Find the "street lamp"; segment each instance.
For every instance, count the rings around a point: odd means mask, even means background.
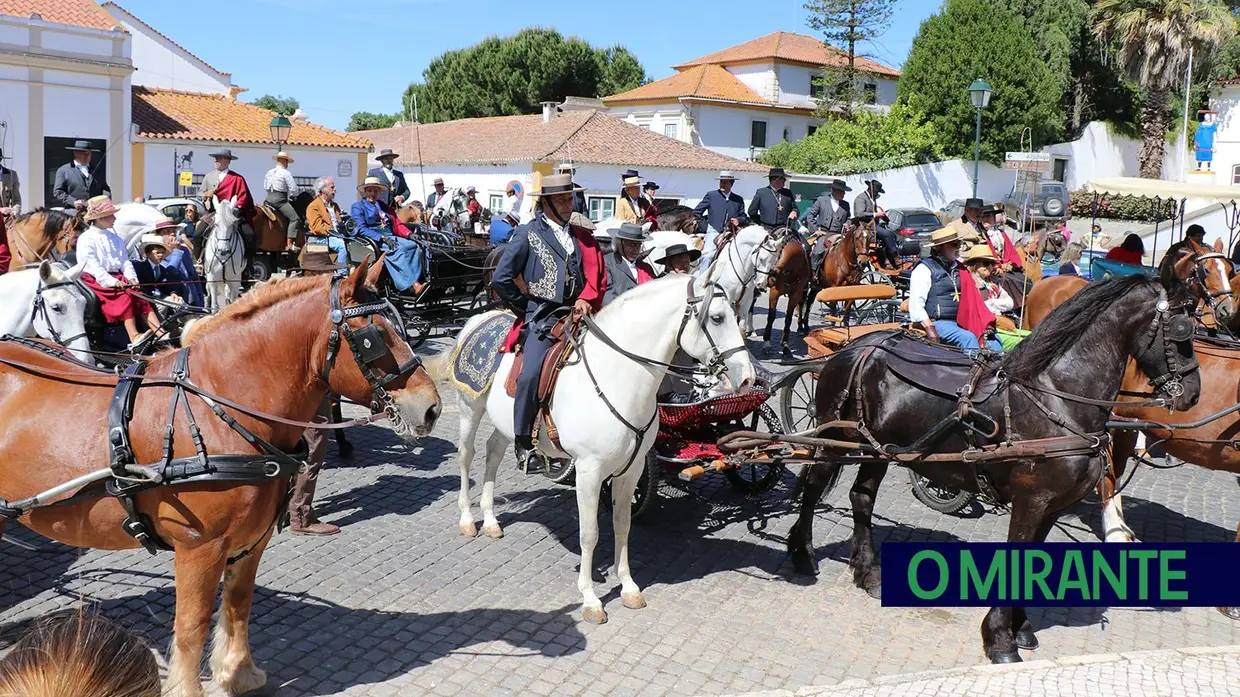
[[[972,196],[976,198],[977,194],[980,160],[980,141],[982,110],[988,106],[991,94],[991,85],[979,77],[969,87],[970,100],[972,105],[976,110],[975,150],[974,157],[973,190]]]
[[[289,119],[283,115],[277,114],[271,121],[269,125],[271,136],[274,142],[279,146],[281,146],[288,141],[292,125]]]

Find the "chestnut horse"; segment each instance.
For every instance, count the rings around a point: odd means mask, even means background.
[[[798,326],[802,333],[808,333],[808,316],[803,306],[810,278],[809,260],[805,248],[798,237],[788,233],[787,240],[783,246],[779,258],[768,277],[768,308],[767,319],[764,335],[764,349],[769,351],[772,328],[775,318],[778,301],[781,296],[788,296],[780,347],[785,356],[791,353],[788,343],[794,310],[799,316]]]
[[[850,220],[843,228],[843,232],[827,242],[827,252],[820,268],[811,270],[807,291],[804,298],[801,319],[803,332],[808,329],[808,319],[816,294],[824,288],[859,284],[862,273],[862,260],[868,259],[869,242],[867,226]],[[848,300],[845,305],[842,316],[846,317],[851,310],[853,302]]]
[[[1170,425],[1193,423],[1235,406],[1237,382],[1240,378],[1240,353],[1234,344],[1223,345],[1198,338],[1194,343],[1194,352],[1200,365],[1201,393],[1199,402],[1189,410],[1171,412],[1155,407],[1117,407],[1112,411],[1118,418],[1143,420]],[[1146,437],[1158,443],[1161,451],[1209,469],[1240,474],[1240,453],[1232,445],[1240,428],[1240,413],[1235,412],[1195,428],[1145,430]],[[1117,481],[1123,477],[1129,459],[1136,451],[1138,432],[1131,430],[1112,431],[1110,464],[1098,486],[1102,509],[1104,540],[1110,542],[1136,542],[1136,536],[1124,519],[1121,496],[1117,490]],[[1025,315],[1030,329],[1039,325],[1048,313],[1087,285],[1082,278],[1070,276],[1049,278],[1037,284],[1030,296],[1030,303],[1038,302],[1038,313]],[[1149,380],[1129,361],[1118,401],[1138,402],[1150,396]],[[1211,285],[1200,288],[1202,281],[1211,282],[1216,274],[1204,269],[1197,279],[1199,295],[1216,292]],[[1232,619],[1240,621],[1240,607],[1221,607],[1220,611]],[[1240,525],[1235,539],[1240,543]],[[1208,259],[1206,263],[1218,263],[1218,259]]]
[[[30,265],[35,265],[44,260],[59,261],[75,247],[80,220],[75,216],[56,210],[37,208],[5,223],[12,258],[9,269],[17,270]]]
[[[163,469],[165,431],[176,385],[193,384],[181,394],[210,457],[233,453],[263,464],[282,459],[272,451],[293,452],[308,422],[328,389],[361,404],[381,403],[399,435],[409,441],[431,430],[441,409],[438,392],[415,355],[382,313],[373,286],[383,265],[364,262],[344,280],[321,276],[288,279],[262,284],[216,316],[200,321],[181,350],[152,357],[136,395],[128,430],[134,461]],[[216,594],[223,577],[223,597],[210,660],[214,679],[229,696],[264,687],[267,677],[252,661],[247,633],[257,569],[289,493],[289,477],[269,470],[265,477],[236,481],[207,481],[146,488],[132,495],[138,516],[153,535],[174,549],[176,612],[166,694],[201,697],[200,666]],[[109,449],[107,413],[117,384],[117,376],[70,363],[24,344],[0,342],[0,421],[6,427],[0,443],[0,493],[7,505],[24,508],[19,522],[46,536],[72,546],[116,550],[141,546],[121,527],[128,514],[119,499],[87,496],[62,505],[30,508],[19,501],[109,465],[100,459]],[[172,455],[198,462],[188,417],[175,419]],[[350,348],[361,336],[369,350],[359,356]],[[266,441],[272,450],[241,434],[243,429]],[[245,409],[231,409],[227,399],[246,403]],[[216,417],[226,413],[241,429]],[[49,424],[70,424],[71,428],[48,428]],[[181,377],[171,376],[184,360]]]

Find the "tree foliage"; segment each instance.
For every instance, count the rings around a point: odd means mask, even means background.
[[[268,94],[260,97],[251,103],[257,106],[287,116],[293,115],[299,107],[299,103],[297,99],[291,97],[275,96]]]
[[[352,132],[356,131],[389,128],[402,118],[402,114],[379,114],[368,112],[357,112],[352,115],[348,124],[346,127],[346,131]]]
[[[993,86],[989,105],[982,111],[981,158],[994,163],[1002,162],[1005,151],[1018,149],[1024,129],[1029,128],[1035,148],[1053,141],[1061,133],[1063,122],[1057,81],[1038,50],[1035,40],[1018,16],[988,0],[946,0],[943,12],[925,20],[915,38],[899,84],[898,101],[927,116],[946,156],[972,158],[976,111],[970,104],[968,88],[975,78],[983,78]]]
[[[921,115],[902,105],[896,105],[887,115],[860,110],[852,121],[841,118],[831,120],[824,124],[813,134],[794,143],[782,142],[766,150],[761,157],[762,163],[804,174],[823,174],[846,175],[876,171],[937,161],[942,155],[933,125]]]
[[[449,51],[432,60],[422,75],[422,82],[410,84],[404,93],[405,117],[414,118],[413,95],[417,95],[418,119],[424,123],[465,118],[538,113],[542,101],[560,101],[569,96],[597,97],[633,88],[647,81],[644,70],[634,56],[620,45],[598,50],[576,37],[564,37],[555,29],[529,28],[509,37],[491,37],[469,48]]]
[[[889,26],[893,11],[899,0],[807,0],[804,8],[809,11],[808,25],[823,34],[825,44],[842,50],[848,59],[842,66],[825,66],[815,79],[817,84],[822,86],[822,94],[817,100],[820,114],[824,115],[839,110],[851,119],[856,104],[864,103],[864,74],[856,66],[859,43],[872,41],[882,36]]]

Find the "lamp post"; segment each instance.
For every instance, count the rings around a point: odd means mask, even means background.
[[[271,121],[269,125],[271,136],[273,140],[277,145],[277,150],[288,141],[292,125],[289,119],[285,115],[277,114]]]
[[[982,110],[988,106],[991,94],[991,84],[978,77],[969,87],[970,100],[972,105],[976,110],[975,148],[974,159],[973,188],[972,196],[976,199],[977,195],[980,161],[980,141]]]

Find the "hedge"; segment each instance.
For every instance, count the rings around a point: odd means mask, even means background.
[[[1174,217],[1179,202],[1171,199],[1158,200],[1159,208],[1155,207],[1156,199],[1144,196],[1116,196],[1109,194],[1097,195],[1097,210],[1094,212],[1095,193],[1084,189],[1078,189],[1070,193],[1069,211],[1074,218],[1099,218],[1149,223],[1168,220]]]

